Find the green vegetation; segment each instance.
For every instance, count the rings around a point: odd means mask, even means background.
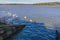
[[[44,2],[42,3],[38,3],[28,4],[24,4],[14,3],[4,4],[0,4],[1,5],[13,5],[11,6],[16,5],[60,5],[60,2]]]
[[[36,3],[32,5],[60,5],[60,2],[48,2],[44,3]]]
[[[11,3],[11,4],[0,4],[0,5],[11,5],[11,6],[14,6],[14,5],[29,5],[29,4],[17,4],[17,3]],[[31,5],[31,4],[30,5]]]

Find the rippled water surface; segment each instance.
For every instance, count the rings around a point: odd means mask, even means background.
[[[16,13],[22,20],[24,16],[25,16],[29,17],[25,20],[33,19],[31,20],[39,22],[44,22],[47,26],[51,26],[55,24],[56,23],[60,23],[60,6],[38,6],[26,5],[14,6],[9,6],[5,5],[1,6],[0,4],[0,11],[8,11],[12,13]],[[1,14],[0,12],[0,15],[4,15],[2,16],[6,15],[7,13],[3,14],[5,15]]]
[[[24,5],[20,6],[22,5],[18,6],[12,6],[2,5],[4,6],[0,6],[0,11],[7,11],[12,13],[12,14],[16,13],[22,20],[24,16],[27,16],[27,19],[26,20],[32,19],[32,20],[37,22],[44,23],[46,25],[44,26],[38,25],[38,23],[34,24],[36,23],[28,23],[25,25],[27,25],[21,32],[14,36],[13,36],[11,40],[55,40],[56,36],[56,31],[55,30],[47,29],[46,26],[47,24],[47,27],[50,27],[55,25],[56,24],[60,23],[60,6],[36,6],[28,5]],[[7,15],[7,13],[0,13],[0,17],[1,16]]]

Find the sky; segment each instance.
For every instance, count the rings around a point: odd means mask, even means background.
[[[59,2],[60,0],[0,0],[0,3],[31,3],[42,2]]]

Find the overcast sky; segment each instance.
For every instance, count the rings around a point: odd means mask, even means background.
[[[39,2],[57,2],[58,1],[59,3],[60,0],[0,0],[0,3],[11,3],[11,2],[15,3],[19,2],[20,3],[28,3]]]

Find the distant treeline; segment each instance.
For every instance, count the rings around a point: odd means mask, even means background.
[[[13,3],[9,4],[0,4],[1,5],[28,5],[26,4],[22,4]]]
[[[15,3],[5,4],[0,4],[1,5],[60,5],[60,2],[44,2],[46,3],[42,2],[44,3],[39,3],[27,4],[21,4],[17,3],[19,4]]]
[[[43,3],[36,3],[32,5],[60,5],[60,2],[47,2]]]

